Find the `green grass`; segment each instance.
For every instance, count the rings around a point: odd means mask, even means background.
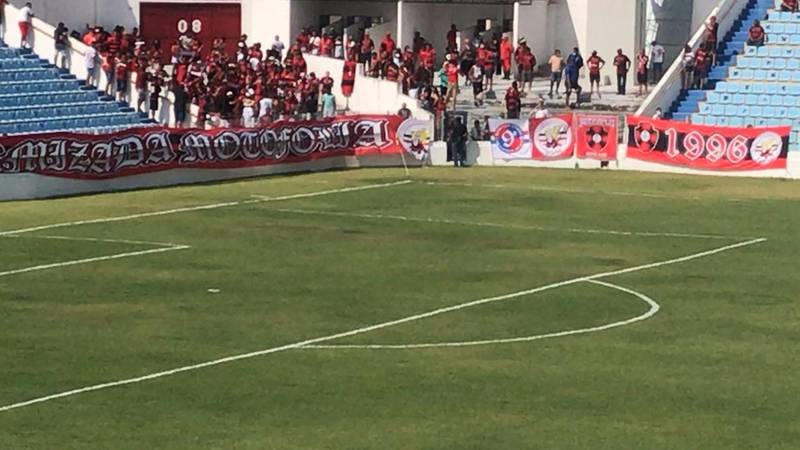
[[[412,172],[413,183],[393,187],[59,228],[0,238],[0,406],[99,383],[128,378],[352,330],[482,298],[520,291],[574,278],[689,255],[761,236],[766,242],[683,263],[606,278],[651,297],[663,307],[653,319],[603,332],[513,344],[413,350],[296,349],[0,412],[0,449],[526,449],[796,449],[800,444],[800,299],[800,186],[795,182],[588,171],[418,169]],[[410,344],[511,338],[598,326],[642,315],[649,307],[635,297],[601,286],[579,283],[531,295],[460,310],[330,342],[325,344]],[[401,171],[388,169],[313,174],[42,201],[0,203],[0,232],[48,224],[250,199],[252,195],[280,196],[401,180]],[[167,242],[188,245],[190,249],[3,276],[3,271],[151,249],[148,245],[43,239],[50,236]],[[567,229],[718,235],[723,239],[577,233]]]

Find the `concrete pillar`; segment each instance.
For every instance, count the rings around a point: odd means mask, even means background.
[[[405,44],[402,40],[404,36],[404,2],[401,0],[397,0],[397,29],[394,38],[396,43],[398,47],[402,48]]]
[[[520,16],[520,1],[515,1],[513,7],[513,45],[516,46],[519,41],[520,35],[520,29],[521,25]]]

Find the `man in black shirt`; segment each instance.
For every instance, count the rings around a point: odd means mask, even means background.
[[[54,62],[57,67],[65,69],[69,69],[69,31],[62,21],[61,23],[59,23],[54,32],[54,41],[55,53]],[[59,59],[61,60],[61,64],[59,66]]]
[[[457,117],[451,127],[449,139],[453,149],[454,157],[454,167],[466,167],[466,143],[468,136],[468,131],[466,126],[463,122],[461,117]]]

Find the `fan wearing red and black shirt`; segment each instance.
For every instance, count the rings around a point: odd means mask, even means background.
[[[451,24],[451,27],[447,34],[446,38],[447,42],[447,46],[446,51],[448,52],[457,51],[457,30],[455,24]]]
[[[333,78],[330,76],[330,72],[326,71],[324,76],[320,80],[320,85],[322,94],[331,93],[334,82]]]
[[[797,12],[798,10],[798,0],[782,0],[781,7],[781,11],[786,12]]]
[[[764,45],[766,36],[766,33],[764,29],[761,25],[759,20],[754,20],[752,25],[749,30],[747,44],[753,46],[759,47]]]
[[[506,93],[505,100],[507,112],[507,119],[519,119],[520,115],[521,107],[521,97],[520,92],[518,88],[518,84],[515,80],[508,89]]]
[[[597,87],[597,92],[598,98],[602,98],[600,91],[600,73],[601,69],[605,66],[606,62],[600,57],[598,55],[597,51],[593,51],[590,57],[586,60],[586,64],[588,68],[589,72],[590,84],[590,95],[594,93],[594,88],[596,84]]]
[[[631,65],[630,59],[624,54],[622,49],[618,49],[615,57],[613,63],[617,70],[617,91],[618,95],[626,95],[627,75]]]

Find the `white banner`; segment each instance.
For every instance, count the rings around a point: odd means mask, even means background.
[[[397,138],[402,148],[416,159],[420,161],[426,160],[428,156],[434,133],[433,121],[409,118],[400,125],[397,132]]]
[[[532,148],[529,130],[529,120],[514,120],[490,119],[489,122],[491,134],[491,139],[493,158],[503,160],[528,159],[532,159]]]

